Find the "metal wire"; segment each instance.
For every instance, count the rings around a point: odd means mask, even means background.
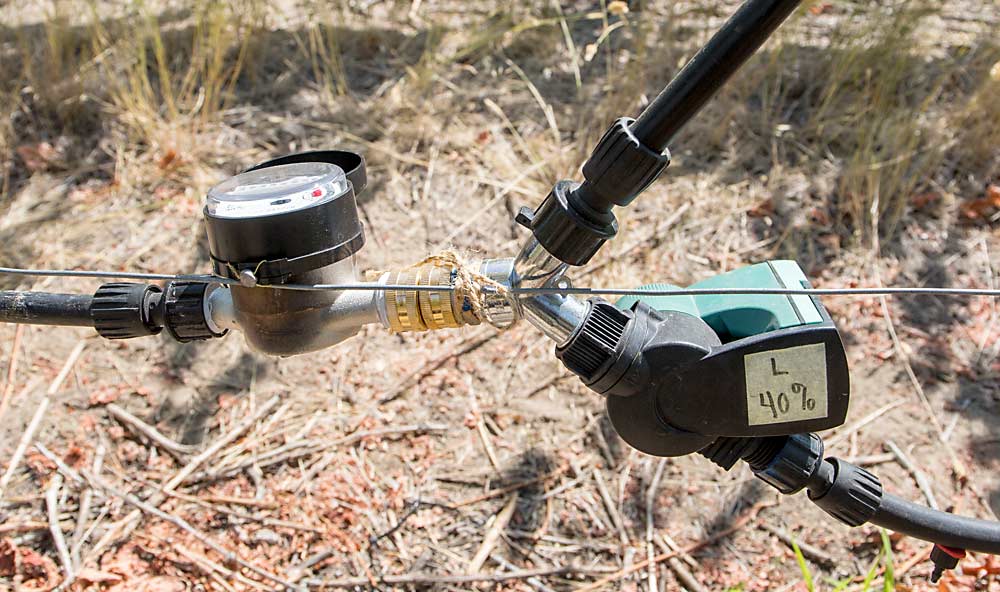
[[[740,295],[891,296],[916,296],[925,295],[959,297],[1000,297],[1000,289],[916,287],[860,288],[710,288],[646,289],[638,288],[553,286],[533,288],[511,288],[512,293],[528,295],[557,294],[571,295],[657,296]],[[183,281],[232,285],[242,285],[238,280],[207,274],[164,274],[108,271],[29,269],[0,267],[0,274],[30,276]],[[341,284],[257,284],[262,288],[307,291],[337,290],[344,291],[403,290],[410,291],[451,291],[452,287],[402,284],[345,283]]]

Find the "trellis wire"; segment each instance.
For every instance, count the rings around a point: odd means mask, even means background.
[[[559,294],[565,295],[654,296],[741,295],[887,296],[903,296],[926,295],[958,297],[1000,297],[1000,289],[921,287],[854,288],[703,288],[653,289],[606,287],[580,287],[567,285],[535,288],[514,287],[509,290],[513,293],[527,295]],[[19,268],[0,267],[0,274],[49,277],[74,277],[85,278],[184,281],[241,286],[239,280],[206,274],[170,274],[81,270],[26,269]],[[409,291],[451,291],[452,287],[401,284],[356,283],[336,284],[257,284],[259,288],[310,291],[331,290],[346,291],[402,290]]]

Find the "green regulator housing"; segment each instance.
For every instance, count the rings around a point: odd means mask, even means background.
[[[797,326],[823,323],[826,315],[820,303],[807,295],[756,295],[750,294],[652,296],[646,297],[625,296],[615,303],[620,309],[630,309],[638,300],[660,312],[671,311],[689,314],[705,321],[724,343],[732,340]],[[690,285],[687,289],[721,289],[732,288],[775,289],[800,289],[810,285],[797,262],[789,260],[774,260],[744,267]],[[655,283],[643,286],[639,289],[654,290],[683,289],[675,285]]]

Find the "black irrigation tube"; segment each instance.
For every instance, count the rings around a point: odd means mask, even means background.
[[[632,133],[646,146],[657,151],[664,150],[672,138],[749,58],[796,8],[801,0],[747,0],[725,23],[643,111],[631,126]]]
[[[91,295],[65,294],[37,292],[0,291],[0,322],[9,322],[27,324],[94,327],[90,312],[91,304],[93,299]]]

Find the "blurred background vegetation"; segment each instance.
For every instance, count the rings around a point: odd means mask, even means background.
[[[0,203],[8,203],[34,169],[58,164],[79,182],[99,177],[137,187],[166,175],[187,183],[207,179],[206,170],[282,148],[255,130],[266,126],[270,113],[335,124],[365,140],[454,107],[454,101],[434,102],[443,87],[459,84],[465,94],[490,98],[489,69],[504,69],[523,79],[542,110],[530,114],[532,122],[509,120],[519,149],[540,160],[564,151],[531,174],[546,183],[570,174],[612,115],[635,114],[733,7],[734,2],[470,2],[223,2],[61,1],[7,5],[0,31],[0,103],[5,113],[0,134],[3,175]],[[997,176],[1000,139],[1000,52],[995,42],[998,8],[994,2],[812,2],[807,2],[799,13],[676,142],[673,176],[710,168],[733,177],[791,179],[806,186],[795,192],[822,208],[819,222],[833,230],[838,244],[867,245],[876,226],[890,237],[907,211],[978,198]],[[409,108],[393,105],[386,82]],[[489,112],[489,99],[473,108]]]

